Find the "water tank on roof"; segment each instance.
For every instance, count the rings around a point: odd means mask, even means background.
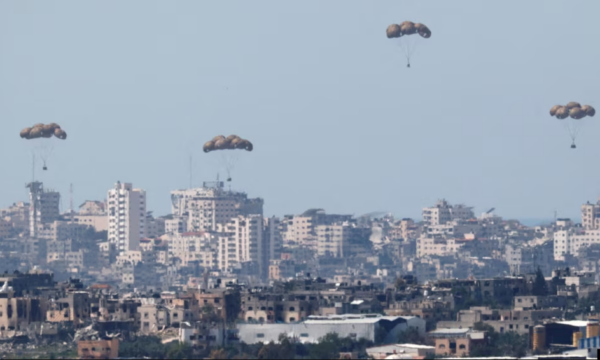
[[[533,349],[534,351],[539,350],[544,350],[545,348],[545,341],[546,343],[545,334],[545,327],[541,325],[538,325],[534,327],[533,332]]]

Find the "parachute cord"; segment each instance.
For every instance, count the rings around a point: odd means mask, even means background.
[[[573,143],[575,142],[575,138],[576,136],[574,132],[574,129],[570,125],[569,120],[566,120],[563,124],[565,128],[568,132],[570,137],[571,138]]]

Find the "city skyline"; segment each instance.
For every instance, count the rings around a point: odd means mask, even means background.
[[[0,3],[0,118],[5,119],[0,160],[10,172],[0,193],[2,203],[12,203],[21,197],[14,191],[31,180],[31,154],[25,141],[17,136],[22,127],[40,121],[62,123],[69,132],[69,139],[56,145],[45,172],[38,168],[39,180],[65,194],[70,183],[74,184],[76,201],[100,197],[105,186],[119,180],[138,184],[149,193],[149,206],[159,213],[168,211],[168,190],[189,184],[189,148],[195,148],[195,179],[213,179],[218,171],[210,155],[200,152],[204,140],[215,135],[234,133],[253,140],[256,149],[250,154],[243,154],[232,174],[236,187],[267,198],[266,214],[294,213],[316,205],[332,212],[364,213],[379,209],[414,217],[412,211],[443,197],[485,209],[495,206],[510,218],[551,217],[554,211],[574,218],[580,202],[600,196],[600,169],[590,166],[600,149],[591,134],[599,128],[591,118],[582,130],[576,151],[569,149],[570,140],[559,122],[548,115],[550,106],[576,100],[591,105],[598,94],[592,81],[583,81],[576,86],[555,84],[557,75],[573,70],[591,79],[600,75],[592,42],[599,26],[593,17],[600,5],[594,2],[582,3],[574,13],[564,1],[518,3],[518,13],[510,6],[466,1],[462,7],[419,2],[327,2],[316,13],[311,6],[268,2],[231,8],[219,3],[182,2],[172,8],[163,4],[131,1],[114,9],[94,2],[26,5],[17,1]],[[429,24],[434,35],[415,51],[411,69],[406,69],[400,49],[385,37],[385,27],[408,18]],[[576,56],[556,56],[557,43],[579,49]],[[546,36],[556,23],[580,23]],[[231,22],[248,31],[241,36]],[[366,141],[375,146],[361,146]]]

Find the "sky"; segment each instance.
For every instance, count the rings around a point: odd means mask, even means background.
[[[509,1],[382,1],[337,0],[319,1],[165,1],[143,0],[113,1],[52,1],[0,0],[0,208],[28,198],[25,184],[32,180],[32,150],[41,151],[18,135],[22,128],[38,123],[58,122],[68,133],[67,141],[54,139],[44,172],[38,159],[34,178],[61,192],[63,211],[69,208],[69,184],[73,184],[74,207],[89,199],[102,199],[117,180],[147,190],[148,208],[158,215],[170,213],[170,190],[189,187],[192,155],[192,185],[226,176],[218,154],[203,154],[201,145],[216,135],[236,134],[254,142],[254,152],[237,152],[231,187],[265,199],[265,215],[291,214],[318,207],[332,213],[362,214],[379,210],[420,219],[421,209],[441,198],[473,206],[478,213],[493,207],[504,217],[527,218],[579,217],[581,203],[600,197],[599,116],[585,119],[575,149],[570,149],[571,141],[563,125],[547,113],[551,106],[576,101],[600,108],[600,49],[596,44],[600,34],[600,1],[513,0]],[[385,37],[386,26],[408,20],[426,24],[434,34],[428,39],[418,39],[409,70],[398,42]]]

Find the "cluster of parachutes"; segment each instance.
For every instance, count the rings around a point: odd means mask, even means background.
[[[241,149],[249,151],[253,151],[253,145],[249,140],[243,139],[236,135],[231,135],[227,137],[221,135],[213,137],[213,139],[205,143],[202,150],[206,153],[217,150],[228,150]]]
[[[426,38],[431,37],[431,31],[426,25],[418,23],[414,23],[410,21],[405,21],[400,24],[395,24],[389,25],[386,31],[387,38],[398,38],[407,35],[412,35],[418,33],[421,37]]]
[[[387,39],[398,39],[398,43],[400,46],[407,59],[407,67],[410,67],[410,59],[416,47],[417,43],[414,37],[408,35],[418,34],[423,38],[427,39],[431,37],[431,30],[426,25],[419,23],[414,23],[410,21],[405,21],[401,23],[389,25],[386,30]]]
[[[595,109],[589,105],[581,105],[580,103],[571,101],[566,105],[555,105],[550,110],[550,115],[562,121],[569,132],[572,142],[571,148],[576,148],[575,139],[581,126],[581,120],[587,116],[592,117],[595,115]]]
[[[579,120],[587,116],[592,117],[595,115],[595,109],[589,105],[585,105],[581,106],[578,102],[569,102],[566,106],[558,105],[553,106],[550,110],[550,115],[555,117],[560,120],[563,120],[569,117],[575,120]]]
[[[20,133],[20,137],[28,140],[42,138],[50,138],[53,136],[62,140],[66,140],[67,136],[66,132],[56,123],[44,124],[39,123],[31,127],[24,128]]]

